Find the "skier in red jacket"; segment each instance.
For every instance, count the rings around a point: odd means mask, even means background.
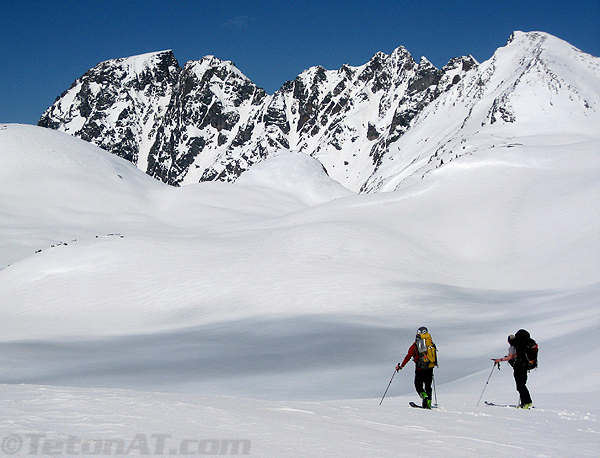
[[[420,327],[417,332],[415,343],[411,345],[403,361],[396,366],[396,371],[401,370],[409,361],[412,358],[416,365],[414,383],[416,391],[422,399],[422,406],[427,409],[431,409],[433,372],[433,366],[436,365],[436,361],[430,361],[426,358],[422,357],[416,344],[427,339],[435,350],[435,345],[431,342],[431,338],[426,327]]]

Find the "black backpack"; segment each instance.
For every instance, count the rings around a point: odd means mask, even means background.
[[[524,368],[527,370],[531,370],[538,367],[538,353],[539,349],[537,343],[530,336],[529,332],[521,328],[515,335],[514,345],[517,351],[517,357],[515,362],[515,366]]]

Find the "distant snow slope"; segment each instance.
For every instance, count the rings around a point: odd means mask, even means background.
[[[174,188],[158,183],[123,160],[65,134],[32,126],[0,125],[0,225],[3,269],[0,273],[0,350],[5,361],[0,368],[0,382],[41,383],[145,389],[204,390],[209,393],[278,398],[330,398],[376,397],[414,337],[416,327],[427,324],[439,346],[442,363],[435,380],[454,393],[477,391],[491,357],[505,354],[506,336],[524,326],[541,344],[541,367],[532,377],[533,391],[596,392],[600,373],[593,365],[581,372],[581,359],[573,357],[573,342],[585,337],[587,358],[600,357],[598,344],[600,275],[600,159],[598,138],[572,135],[522,139],[519,145],[500,142],[494,149],[460,157],[399,192],[355,196],[328,177],[314,160],[298,153],[284,153],[263,163],[235,184],[210,183]],[[392,392],[412,392],[410,377],[403,374]]]

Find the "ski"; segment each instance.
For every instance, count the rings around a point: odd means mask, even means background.
[[[507,408],[517,408],[520,406],[516,405],[502,404],[497,404],[486,401],[484,401],[486,405],[491,406]],[[533,409],[534,407],[532,406],[531,408]]]
[[[438,406],[436,405],[432,405],[431,409],[426,409],[420,405],[416,404],[416,403],[411,401],[409,404],[411,407],[418,408],[426,410],[430,410],[436,407]]]

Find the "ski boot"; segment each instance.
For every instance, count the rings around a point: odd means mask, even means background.
[[[431,409],[431,400],[428,396],[426,392],[423,392],[419,394],[422,399],[422,405],[423,409]]]

